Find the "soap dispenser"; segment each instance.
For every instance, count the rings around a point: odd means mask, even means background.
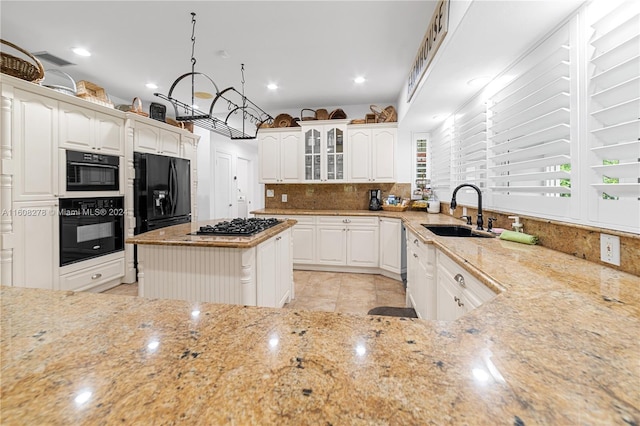
[[[514,223],[512,225],[513,230],[516,232],[523,232],[523,225],[524,224],[520,223],[520,218],[517,216],[508,216],[509,219],[514,219]]]

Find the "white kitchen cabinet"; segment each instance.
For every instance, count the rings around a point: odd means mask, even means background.
[[[381,269],[390,272],[399,276],[405,272],[403,266],[406,265],[406,257],[404,229],[401,219],[391,218],[385,218],[383,217],[379,219],[379,239],[380,261],[379,265]]]
[[[287,219],[292,219],[297,221],[296,225],[292,228],[292,245],[294,249],[292,255],[294,264],[312,264],[316,262],[316,233],[315,216],[286,216]]]
[[[377,224],[373,225],[369,224],[359,225],[348,223],[347,230],[347,265],[351,266],[370,267],[377,267],[379,263],[379,229]]]
[[[377,218],[371,217],[325,216],[319,216],[317,220],[317,230],[318,264],[325,265],[343,265],[361,267],[378,267],[379,260],[378,247],[378,227]]]
[[[425,244],[420,241],[416,235],[407,230],[406,235],[407,265],[407,304],[413,307],[420,318],[427,319],[436,319],[436,293],[435,270],[435,263],[436,255],[434,246],[430,244]]]
[[[256,276],[257,292],[257,302],[258,306],[272,307],[281,307],[291,299],[293,288],[291,245],[291,233],[289,229],[258,245],[256,251],[256,262],[257,272]]]
[[[59,102],[59,147],[68,149],[84,151],[100,151],[105,154],[124,155],[124,119],[99,112],[72,104]]]
[[[346,265],[346,243],[347,239],[346,228],[346,224],[342,225],[336,225],[320,223],[316,227],[317,253],[317,263],[321,265]]]
[[[11,238],[3,237],[3,248],[13,248],[12,271],[12,286],[51,289],[57,289],[58,284],[59,252],[59,217],[57,213],[59,205],[57,199],[48,201],[38,201],[14,203],[10,213],[13,220],[13,234],[9,234]]]
[[[9,135],[13,139],[6,144],[13,147],[14,159],[2,163],[3,173],[12,172],[13,176],[13,189],[12,198],[13,202],[24,201],[50,200],[58,196],[58,102],[54,99],[18,89],[14,89],[12,116],[12,129]]]
[[[300,174],[301,133],[299,129],[286,131],[273,129],[261,129],[258,135],[259,171],[260,183],[296,183],[300,181],[301,172]]]
[[[346,162],[345,158],[347,139],[346,134],[347,120],[328,120],[324,121],[314,121],[300,122],[304,147],[302,155],[304,159],[304,181],[310,183],[325,182],[329,183],[342,182],[346,180],[345,166]]]
[[[125,273],[125,257],[124,252],[118,252],[113,254],[67,266],[60,268],[61,272],[59,283],[59,289],[63,290],[82,291],[90,290],[94,291],[103,291],[119,284]]]
[[[454,320],[496,296],[492,291],[442,252],[438,250],[437,257],[437,319],[442,320]]]
[[[352,182],[395,182],[395,157],[397,133],[396,123],[392,125],[382,124],[369,126],[357,125],[348,127],[348,174],[347,181]]]
[[[134,144],[134,151],[170,156],[181,157],[181,135],[178,130],[174,131],[164,129],[158,126],[133,120]]]

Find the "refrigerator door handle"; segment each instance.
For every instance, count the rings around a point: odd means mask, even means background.
[[[170,180],[170,188],[171,210],[171,214],[174,216],[177,208],[178,190],[177,180],[178,182],[177,169],[175,163],[175,159],[171,159],[170,166],[171,177]]]
[[[171,162],[173,173],[173,188],[171,191],[171,197],[173,204],[171,210],[171,214],[175,216],[178,206],[178,198],[180,195],[178,189],[179,189],[178,184],[178,169],[176,166],[176,159]]]

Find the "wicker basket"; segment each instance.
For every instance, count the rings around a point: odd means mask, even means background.
[[[290,127],[292,123],[293,119],[292,118],[289,114],[282,113],[277,116],[274,120],[273,125],[274,128],[279,128]]]
[[[377,123],[388,122],[397,122],[397,112],[393,106],[388,106],[383,109],[376,105],[370,105],[371,111],[375,114],[375,118]]]
[[[83,98],[89,98],[87,97],[95,98],[101,100],[105,102],[109,102],[108,96],[103,88],[89,81],[81,80],[76,83],[76,96]]]
[[[327,110],[322,108],[321,109],[317,109],[315,112],[315,118],[318,120],[325,120],[329,119],[329,114]]]
[[[149,117],[149,114],[145,112],[142,108],[142,102],[138,97],[134,97],[130,108],[128,112],[131,112],[145,117]]]
[[[40,61],[27,51],[5,40],[0,39],[1,43],[11,47],[29,57],[35,64],[35,65],[25,60],[4,52],[5,51],[0,52],[1,58],[1,72],[17,78],[35,83],[40,83],[44,77],[44,69]]]
[[[329,119],[345,119],[347,118],[347,114],[341,109],[340,108],[333,110],[329,115]]]
[[[385,212],[386,211],[403,212],[405,211],[410,207],[408,206],[403,206],[387,205],[383,205],[382,208]]]
[[[303,121],[316,120],[316,115],[315,117],[316,112],[315,110],[307,108],[303,108],[305,109],[302,109],[300,115],[300,119]],[[307,115],[306,117],[305,115],[305,111],[313,113],[312,114],[312,116]]]

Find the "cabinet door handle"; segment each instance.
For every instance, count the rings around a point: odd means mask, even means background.
[[[460,307],[464,306],[464,302],[463,304],[460,299],[459,299],[457,303],[459,307]]]
[[[413,253],[413,256],[416,258],[418,258],[418,255],[415,253]]]
[[[418,245],[418,239],[415,239],[414,242],[414,244]]]
[[[95,273],[97,274],[92,275],[91,279],[93,280],[98,279],[102,277],[102,274],[100,273]]]
[[[456,274],[454,278],[459,285],[466,288],[466,284],[464,278],[461,274]]]

